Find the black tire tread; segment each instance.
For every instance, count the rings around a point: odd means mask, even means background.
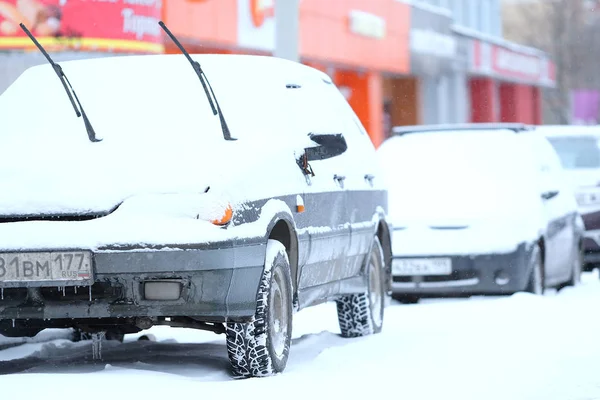
[[[267,347],[267,323],[268,297],[271,283],[272,269],[279,262],[284,261],[289,271],[289,263],[284,246],[277,241],[277,254],[272,260],[266,260],[257,295],[257,306],[255,315],[250,323],[226,323],[226,338],[228,354],[234,376],[239,377],[264,377],[273,375],[279,372],[274,367],[271,356]],[[289,287],[291,291],[291,278],[290,277]]]
[[[339,325],[342,337],[351,338],[365,336],[380,332],[381,327],[376,327],[373,320],[372,312],[370,306],[370,299],[368,290],[362,293],[352,294],[343,296],[336,301],[338,318]],[[384,263],[384,257],[382,248],[377,237],[374,237],[374,242],[373,247],[378,249],[380,262],[383,273]],[[386,293],[382,293],[382,296],[386,296]]]

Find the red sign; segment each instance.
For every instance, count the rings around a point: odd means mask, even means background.
[[[42,44],[55,50],[71,48],[94,50],[99,49],[106,50],[136,52],[162,52],[162,41],[161,30],[158,24],[162,10],[162,0],[0,0],[0,49],[29,47],[33,46],[19,26],[22,21]]]
[[[527,83],[545,85],[552,85],[555,80],[554,64],[542,53],[535,54],[527,52],[522,52],[498,45],[473,39],[472,66],[475,72],[487,75],[493,75],[500,78],[521,81]]]

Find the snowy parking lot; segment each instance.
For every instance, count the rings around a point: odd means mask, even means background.
[[[162,327],[126,337],[125,343],[109,342],[103,346],[103,362],[93,362],[90,342],[73,343],[66,339],[68,330],[47,330],[30,340],[0,338],[0,383],[2,398],[55,399],[84,394],[86,399],[131,398],[162,399],[166,397],[175,398],[254,397],[261,393],[269,393],[269,397],[361,398],[446,399],[600,399],[600,322],[597,315],[600,308],[600,283],[597,272],[584,274],[582,285],[560,291],[548,290],[544,298],[521,292],[509,297],[476,297],[468,299],[428,299],[416,305],[403,305],[394,301],[387,307],[383,332],[378,335],[354,339],[340,338],[334,303],[299,311],[294,320],[294,339],[288,366],[284,373],[275,377],[234,380],[230,374],[224,338],[208,332]],[[138,336],[152,333],[154,341],[137,341]]]

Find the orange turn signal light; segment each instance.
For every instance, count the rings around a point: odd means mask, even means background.
[[[233,215],[233,211],[231,207],[232,206],[228,204],[221,219],[216,219],[211,221],[213,224],[221,226],[227,225],[231,220]]]

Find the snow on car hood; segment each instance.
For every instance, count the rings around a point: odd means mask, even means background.
[[[108,143],[84,144],[77,146],[66,146],[66,151],[61,151],[59,146],[50,146],[45,149],[34,148],[24,149],[25,156],[16,152],[11,155],[0,158],[0,182],[4,195],[0,197],[0,216],[27,215],[101,214],[110,211],[126,199],[136,195],[156,193],[203,193],[213,179],[215,171],[203,167],[199,159],[186,156],[177,151],[177,163],[168,154],[168,146],[160,148],[157,146],[138,155],[132,161],[131,152],[135,150],[130,147],[118,148]]]
[[[431,133],[411,135],[389,139],[379,150],[379,155],[386,172],[386,179],[389,185],[390,213],[394,219],[393,224],[400,224],[419,221],[424,224],[464,224],[490,217],[505,218],[527,205],[527,199],[535,198],[532,194],[531,180],[527,178],[528,170],[517,156],[507,163],[505,156],[515,154],[514,141],[514,134],[496,135],[488,132],[478,133],[458,133]]]
[[[458,230],[470,228],[475,232],[495,232],[493,236],[498,237],[498,246],[492,246],[488,240],[484,246],[502,251],[510,250],[521,241],[535,238],[544,225],[540,200],[535,191],[534,170],[525,154],[518,153],[525,150],[516,144],[517,136],[510,132],[470,132],[419,133],[390,139],[378,149],[378,155],[384,169],[389,187],[389,204],[392,223],[395,228],[406,229],[405,234],[423,238],[430,236],[443,237],[449,234],[465,238],[473,236],[472,232]],[[446,228],[456,230],[457,234],[449,232],[431,231]],[[436,245],[426,240],[425,247]],[[479,251],[483,244],[476,248],[472,251]]]

